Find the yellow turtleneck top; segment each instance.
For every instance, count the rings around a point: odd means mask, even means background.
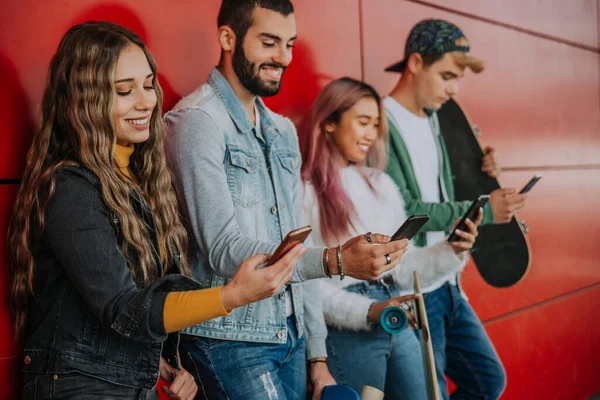
[[[177,331],[220,316],[228,315],[229,313],[224,307],[221,300],[221,287],[207,289],[178,292],[170,292],[166,297],[163,312],[163,321],[166,333],[169,333]],[[128,146],[117,144],[115,150],[115,159],[120,171],[128,180],[133,181],[135,178],[129,167],[130,158],[136,148],[132,145]]]

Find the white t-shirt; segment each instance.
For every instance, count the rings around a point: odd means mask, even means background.
[[[439,203],[441,199],[439,182],[440,174],[440,161],[438,155],[437,146],[436,142],[438,139],[432,131],[430,124],[427,117],[419,117],[408,110],[391,97],[385,97],[383,102],[386,109],[392,116],[394,121],[398,126],[400,133],[410,155],[411,161],[423,202]],[[439,242],[445,240],[445,233],[441,231],[439,232],[427,232],[426,239],[427,247]]]

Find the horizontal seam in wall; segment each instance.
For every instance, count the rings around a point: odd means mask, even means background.
[[[498,21],[492,19],[442,6],[427,1],[417,0],[405,0],[418,4],[459,15],[465,17],[499,26],[533,36],[555,42],[563,44],[598,54],[600,54],[600,49],[587,45],[535,31],[524,28],[514,25]]]
[[[600,169],[600,164],[584,164],[580,165],[560,165],[532,166],[520,166],[506,167],[502,167],[502,171],[562,171],[566,170],[567,171],[571,170],[575,171],[580,170],[591,170]]]
[[[555,297],[541,301],[537,303],[515,310],[509,312],[505,314],[482,321],[483,325],[487,325],[499,322],[501,321],[532,310],[535,309],[544,307],[581,294],[600,288],[600,282],[586,287],[581,288],[567,293],[561,294]]]

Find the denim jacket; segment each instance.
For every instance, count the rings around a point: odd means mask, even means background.
[[[175,185],[183,211],[193,235],[190,257],[194,279],[208,287],[220,286],[227,283],[243,260],[257,253],[272,253],[288,232],[303,225],[300,171],[301,160],[296,132],[292,122],[270,111],[258,97],[255,104],[260,115],[260,134],[251,122],[242,104],[223,75],[215,67],[204,85],[178,103],[165,117],[168,124],[168,132],[165,143],[168,161],[173,172]],[[273,297],[235,309],[230,314],[187,329],[188,334],[219,339],[271,343],[286,343],[287,335],[284,288]],[[324,277],[322,262],[323,248],[308,248],[296,266],[291,285],[292,300],[299,336],[306,335],[308,357],[325,356],[326,329],[322,313],[321,300],[317,282],[304,282],[310,279]]]
[[[28,313],[22,371],[30,373],[61,373],[77,372],[122,385],[149,389],[156,385],[159,375],[159,359],[161,355],[174,366],[178,366],[177,352],[178,334],[166,334],[163,322],[163,306],[168,291],[200,289],[200,285],[177,273],[163,276],[147,286],[141,282],[135,282],[120,251],[120,232],[119,221],[107,207],[102,199],[98,180],[90,171],[79,167],[62,167],[57,171],[55,191],[47,205],[45,229],[34,242],[34,258],[35,270],[34,289],[35,295]],[[155,221],[146,203],[132,194],[134,207],[150,229],[155,245],[156,262],[160,264]],[[179,273],[180,266],[177,260],[168,270]]]

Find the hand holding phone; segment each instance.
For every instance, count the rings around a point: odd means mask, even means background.
[[[520,194],[524,194],[530,191],[537,182],[541,179],[543,175],[541,174],[535,174],[530,180],[522,189],[519,193]]]
[[[466,219],[469,219],[471,221],[475,221],[480,208],[482,208],[489,201],[490,195],[480,195],[477,199],[473,201],[471,205],[467,211],[463,216],[459,222],[448,236],[447,241],[450,242],[460,241],[461,239],[456,233],[457,229],[464,232],[468,230],[468,227],[466,223]]]
[[[288,233],[284,239],[277,248],[270,258],[266,266],[270,266],[276,262],[295,246],[295,245],[303,243],[312,231],[312,227],[308,225],[291,231]]]
[[[407,218],[407,219],[391,238],[391,241],[406,239],[410,240],[425,224],[430,218],[426,213],[422,215],[413,215]]]

